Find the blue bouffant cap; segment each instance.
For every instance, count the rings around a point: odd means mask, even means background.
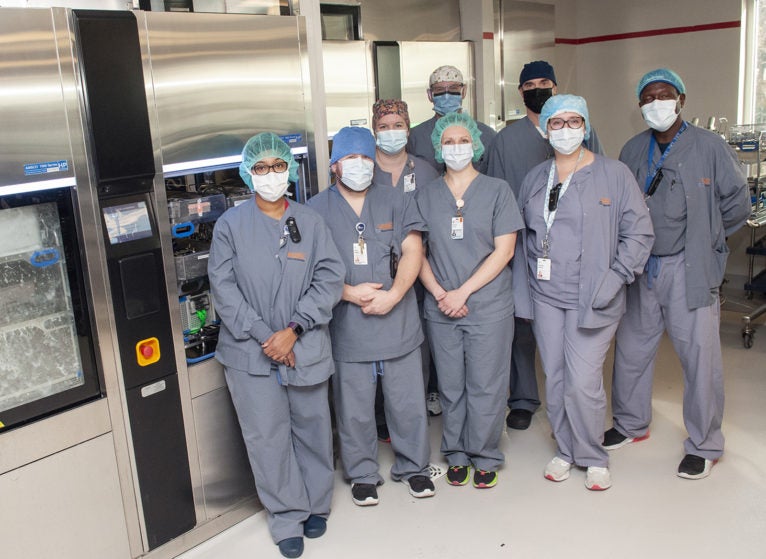
[[[557,85],[557,83],[553,67],[546,61],[539,60],[527,63],[522,69],[519,76],[519,86],[520,86],[527,81],[534,79],[547,78]]]
[[[547,123],[549,119],[566,112],[571,112],[582,116],[585,122],[585,130],[584,139],[587,140],[590,136],[590,132],[591,128],[587,106],[585,99],[579,96],[567,94],[558,94],[550,97],[543,105],[539,119],[540,123],[540,128],[547,133]]]
[[[376,156],[376,141],[372,134],[368,129],[354,126],[355,127],[344,127],[334,136],[330,164],[333,164],[344,157],[353,154],[360,154],[369,158],[374,161]]]
[[[658,68],[647,73],[639,80],[636,90],[636,94],[639,99],[644,88],[651,83],[660,82],[666,83],[675,87],[679,94],[685,94],[685,86],[679,75],[672,70],[665,68]]]

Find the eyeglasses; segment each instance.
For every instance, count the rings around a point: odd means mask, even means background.
[[[437,97],[448,93],[451,94],[462,95],[463,89],[463,85],[453,85],[455,86],[443,87],[432,87],[431,92],[433,97]]]
[[[559,118],[553,118],[549,119],[547,124],[550,129],[554,130],[558,130],[563,128],[565,124],[571,129],[578,129],[582,127],[584,123],[584,119],[581,117],[573,117],[567,120]]]
[[[280,160],[272,165],[267,165],[263,163],[258,163],[251,169],[257,175],[265,175],[272,171],[276,173],[281,173],[287,171],[288,167],[288,163],[284,161]]]
[[[559,183],[552,187],[549,197],[548,204],[548,211],[552,212],[556,210],[560,191],[563,183]]]

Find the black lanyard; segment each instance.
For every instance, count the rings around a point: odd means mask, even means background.
[[[687,129],[687,124],[684,120],[681,127],[675,135],[671,142],[662,154],[660,159],[654,167],[652,163],[654,149],[656,144],[656,140],[653,133],[650,136],[650,140],[648,153],[647,170],[647,174],[645,182],[645,193],[649,195],[653,194],[659,182],[653,180],[656,175],[662,178],[661,169],[664,162],[669,152],[680,136]],[[652,193],[649,192],[651,186]]]

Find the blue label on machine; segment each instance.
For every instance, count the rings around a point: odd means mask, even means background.
[[[302,134],[297,133],[295,134],[290,134],[279,136],[288,146],[293,147],[294,145],[303,144],[303,138]]]
[[[59,161],[25,164],[24,167],[24,172],[25,176],[35,175],[67,171],[69,170],[67,160],[59,160]]]

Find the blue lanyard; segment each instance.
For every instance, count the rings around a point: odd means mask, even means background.
[[[650,141],[648,153],[647,172],[645,183],[645,193],[648,191],[652,181],[657,172],[662,166],[669,152],[680,136],[687,129],[687,123],[683,120],[682,125],[662,155],[660,159],[654,167],[652,167],[654,149],[656,144],[656,140],[653,133],[650,136]]]

